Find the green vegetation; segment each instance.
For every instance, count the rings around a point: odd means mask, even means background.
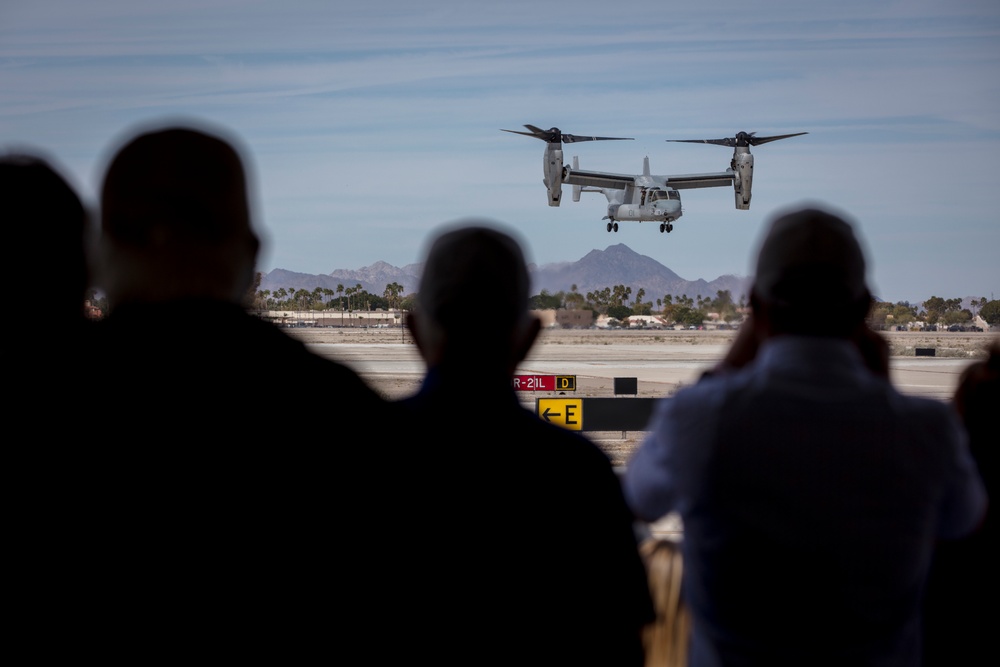
[[[748,305],[744,296],[736,303],[728,290],[717,291],[715,298],[708,297],[667,294],[653,301],[645,301],[646,293],[644,288],[637,289],[631,302],[632,287],[619,284],[581,295],[574,284],[569,292],[550,293],[546,289],[531,298],[531,309],[585,309],[609,318],[615,323],[627,326],[628,317],[640,315],[652,315],[658,317],[665,326],[701,326],[710,321],[718,325],[738,325],[748,312]],[[922,304],[874,302],[868,320],[875,330],[918,329],[933,325],[947,327],[958,325],[964,329],[973,326],[973,320],[978,313],[989,325],[1000,324],[1000,302],[977,297],[971,300],[971,308],[962,308],[962,298],[947,299],[933,296]]]
[[[868,321],[870,326],[877,330],[900,330],[923,329],[929,327],[939,327],[946,328],[957,326],[965,330],[973,326],[973,321],[978,313],[989,325],[1000,324],[1000,307],[997,300],[989,301],[984,297],[971,299],[971,308],[962,308],[963,299],[959,298],[948,299],[936,296],[932,296],[921,304],[914,305],[902,300],[894,304],[889,302],[873,302]]]
[[[1000,300],[986,301],[984,297],[978,313],[986,322],[992,326],[996,325],[1000,325]]]
[[[282,287],[272,292],[268,290],[257,290],[250,300],[250,309],[258,311],[271,310],[352,312],[356,310],[365,311],[382,310],[386,311],[406,309],[410,303],[410,297],[402,297],[403,286],[395,282],[387,284],[382,295],[373,294],[363,289],[360,284],[346,288],[340,283],[336,289],[316,287],[311,291],[304,289],[293,290]],[[259,286],[259,273],[256,285]]]
[[[662,320],[665,326],[699,326],[710,320],[720,323],[735,324],[741,320],[746,309],[743,300],[737,305],[728,290],[718,291],[715,298],[691,298],[685,294],[678,296],[669,294],[655,300],[648,300],[645,288],[638,288],[633,295],[633,287],[619,284],[581,295],[574,284],[569,292],[557,292],[553,294],[544,289],[530,299],[530,308],[540,310],[549,309],[590,310],[596,315],[608,316],[612,325],[618,324],[626,326],[629,318],[635,316],[655,316]]]
[[[529,307],[535,310],[590,310],[595,316],[602,315],[625,327],[632,316],[655,316],[666,326],[703,326],[707,321],[719,325],[738,325],[749,311],[744,297],[735,303],[729,290],[717,291],[715,298],[668,294],[654,300],[646,300],[646,290],[638,287],[632,300],[633,287],[620,284],[581,294],[574,283],[568,292],[560,291],[553,294],[544,289],[530,298]],[[388,283],[381,295],[369,293],[359,283],[349,287],[340,284],[334,289],[316,287],[312,291],[281,288],[273,292],[259,289],[261,274],[257,273],[253,284],[246,297],[247,307],[253,310],[297,310],[351,312],[358,310],[406,311],[412,309],[416,294],[403,295],[404,287],[396,282]],[[963,299],[932,296],[922,304],[879,302],[873,302],[868,321],[875,330],[923,329],[930,326],[970,328],[977,314],[989,325],[1000,325],[1000,300],[988,300],[984,297],[971,299],[970,308],[962,308]],[[93,291],[88,296],[100,306]]]

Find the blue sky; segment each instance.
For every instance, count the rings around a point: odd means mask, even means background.
[[[882,299],[919,301],[930,296],[1000,298],[1000,4],[994,0],[876,0],[679,3],[647,2],[475,2],[454,0],[339,2],[308,1],[0,0],[0,148],[42,150],[61,164],[86,200],[94,205],[107,152],[136,124],[176,117],[222,126],[239,137],[253,165],[258,228],[266,244],[258,268],[315,273],[361,268],[380,260],[399,266],[419,261],[426,240],[438,226],[466,217],[487,218],[517,233],[534,263],[575,261],[590,251],[622,242],[691,280],[729,274],[749,275],[759,234],[773,212],[804,202],[822,203],[852,216],[869,251],[871,288]],[[567,160],[578,154],[583,168],[638,174],[647,155],[655,174],[721,171],[728,167],[732,150],[710,145],[667,143],[666,139],[722,138],[743,130],[765,135],[809,131],[808,135],[756,147],[752,210],[736,211],[729,187],[683,191],[684,215],[668,236],[649,224],[625,223],[616,235],[605,232],[605,198],[595,193],[550,209],[541,180],[543,142],[502,132],[528,123],[575,134],[635,137],[634,141],[567,145]]]

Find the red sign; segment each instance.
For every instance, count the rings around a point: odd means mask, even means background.
[[[576,391],[576,376],[531,375],[515,375],[513,378],[513,387],[515,391]]]

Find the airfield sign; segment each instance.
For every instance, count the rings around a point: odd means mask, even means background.
[[[513,387],[515,391],[576,391],[576,375],[515,375],[513,378]]]
[[[639,398],[576,398],[558,397],[556,398],[535,398],[536,414],[543,420],[571,430],[584,431],[645,431],[658,401],[670,399]]]
[[[568,399],[564,398],[552,399],[541,399],[536,399],[536,410],[538,415],[548,422],[556,424],[570,430],[582,430],[583,426],[582,414],[583,399]]]

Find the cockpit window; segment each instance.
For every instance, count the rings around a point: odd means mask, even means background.
[[[671,189],[650,188],[645,193],[645,202],[649,203],[666,200],[680,200],[680,195],[677,190]]]

